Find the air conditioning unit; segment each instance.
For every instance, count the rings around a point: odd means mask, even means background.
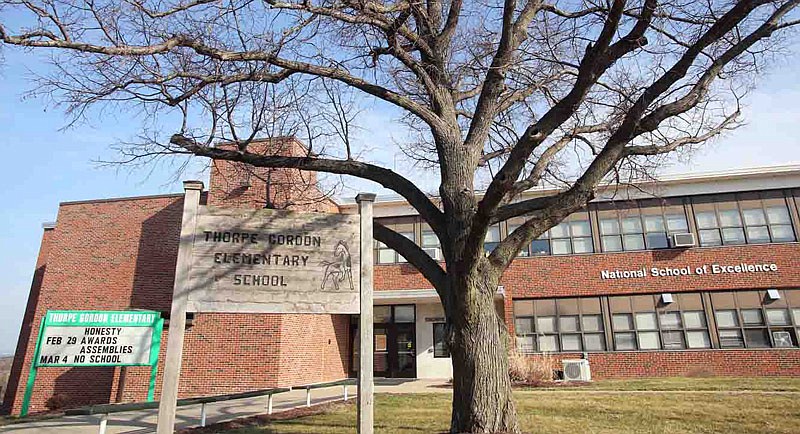
[[[695,245],[695,238],[694,234],[690,233],[677,233],[671,235],[671,241],[672,247],[691,247]]]
[[[440,260],[440,249],[438,248],[426,248],[422,249],[433,259],[436,260]]]
[[[772,334],[775,347],[781,347],[779,348],[788,347],[792,347],[794,346],[791,338],[791,334],[786,331],[773,331]]]
[[[589,361],[585,359],[581,359],[577,360],[562,360],[564,377],[564,381],[591,381],[591,375]]]

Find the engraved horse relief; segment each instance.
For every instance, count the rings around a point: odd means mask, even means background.
[[[333,255],[335,259],[332,261],[321,261],[325,267],[323,280],[321,290],[338,291],[348,289],[349,284],[349,291],[355,291],[352,275],[352,259],[346,242],[340,239],[334,248]]]

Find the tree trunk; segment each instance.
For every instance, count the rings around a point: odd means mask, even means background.
[[[454,297],[454,308],[465,313],[451,316],[453,323],[450,346],[454,374],[451,428],[451,433],[518,433],[515,405],[513,401],[508,366],[507,333],[504,323],[495,310],[494,297],[496,290],[495,280],[477,271],[473,277],[464,281],[465,286],[456,292],[464,295]]]

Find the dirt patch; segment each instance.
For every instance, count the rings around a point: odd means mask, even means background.
[[[340,402],[327,403],[315,405],[309,408],[303,407],[280,412],[272,415],[268,415],[264,414],[230,421],[208,425],[205,427],[189,428],[176,431],[177,434],[211,434],[238,429],[259,427],[268,425],[273,421],[286,420],[323,414],[342,407],[354,405],[355,400],[348,403]]]

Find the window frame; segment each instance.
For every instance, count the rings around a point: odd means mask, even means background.
[[[705,302],[702,298],[702,291],[674,294],[675,301],[666,305],[661,304],[659,294],[644,294],[613,296],[609,296],[609,313],[613,351],[700,351],[709,350],[714,348],[711,338],[710,324],[705,307]],[[685,318],[687,312],[701,313],[704,320],[704,327],[688,327]],[[707,346],[691,348],[689,344],[689,334],[704,332]],[[687,297],[695,294],[701,298],[701,308],[684,307],[680,301],[682,296]],[[651,335],[656,333],[658,337],[658,348],[642,348],[642,335]],[[638,315],[650,314],[655,315],[654,328],[643,328],[639,326]],[[633,335],[633,348],[618,349],[618,335]],[[652,310],[639,307],[634,303],[634,297],[653,297]],[[676,334],[682,337],[681,348],[668,348],[665,336]],[[618,329],[614,319],[622,315],[630,317],[629,323],[633,326],[629,329]],[[665,316],[676,314],[680,322],[677,327],[668,327],[665,323]],[[615,312],[614,305],[621,303],[625,298],[627,303],[627,308]]]
[[[442,358],[451,358],[451,354],[448,346],[446,340],[443,340],[442,343],[444,347],[444,355],[437,352],[437,334],[436,332],[437,326],[444,328],[446,327],[446,323],[442,322],[432,322],[433,344],[433,359]],[[446,329],[441,332],[446,332]]]
[[[771,244],[797,241],[798,234],[791,211],[791,205],[784,194],[780,191],[757,191],[753,192],[743,192],[712,196],[693,197],[691,203],[693,208],[694,222],[697,228],[698,246],[703,247],[713,247],[735,245],[758,244]],[[767,202],[781,202],[781,208],[788,216],[788,222],[780,223],[781,222],[772,223],[767,210],[779,206],[770,204]],[[749,224],[745,216],[746,210],[760,210],[764,220],[763,224]],[[713,212],[716,225],[712,227],[701,227],[698,218],[698,214]],[[724,225],[721,212],[725,211],[735,210],[740,225]],[[777,240],[774,231],[777,226],[790,228],[793,239]],[[763,228],[767,230],[768,240],[753,240],[751,230],[756,228]],[[742,236],[742,242],[735,241],[729,237],[726,241],[725,230],[737,230]],[[719,243],[703,243],[703,233],[714,233]],[[759,206],[748,206],[757,203]],[[710,209],[696,209],[698,208],[712,208]]]
[[[725,293],[733,295],[733,307],[727,306],[718,307],[714,304],[722,304],[721,295],[717,295],[718,301],[715,301],[715,292],[711,296],[711,303],[715,321],[717,336],[719,340],[720,349],[778,349],[782,348],[795,349],[800,348],[800,315],[795,316],[793,311],[800,308],[800,306],[793,306],[786,303],[781,303],[777,306],[769,303],[765,303],[766,290],[741,290],[737,291],[725,291]],[[789,321],[787,325],[776,325],[770,324],[768,312],[772,310],[783,310],[787,312]],[[741,340],[742,346],[723,346],[721,334],[729,331],[737,331]],[[717,312],[729,312],[734,310],[737,325],[720,327],[717,317]],[[748,332],[763,331],[766,335],[769,346],[752,345],[748,337]],[[790,332],[791,346],[775,346],[774,332]],[[761,318],[761,324],[745,323],[743,311],[758,311]],[[756,292],[759,302],[759,306],[753,306],[741,301],[742,295],[749,292]],[[782,299],[786,300],[786,290],[779,290]],[[800,289],[789,289],[789,291],[800,291]]]
[[[522,354],[553,353],[563,353],[604,352],[608,351],[606,336],[606,328],[604,320],[604,310],[601,296],[596,297],[566,297],[547,299],[518,299],[513,302],[532,302],[532,315],[517,315],[517,308],[513,308],[512,316],[514,323],[515,348]],[[577,317],[577,329],[573,331],[561,331],[561,318]],[[540,318],[553,318],[554,324],[554,331],[546,332],[538,332],[538,323]],[[579,337],[580,348],[567,350],[562,349],[565,335]],[[540,337],[555,337],[556,351],[541,351]],[[573,301],[577,304],[577,313],[561,313],[558,306],[560,301]],[[584,317],[599,317],[600,330],[584,330]],[[553,301],[554,305],[554,314],[539,314],[537,302]],[[587,335],[599,336],[602,344],[602,349],[587,349]],[[599,306],[599,312],[590,312],[585,310],[582,301],[588,299],[596,299]],[[520,334],[517,325],[517,320],[526,320],[531,321],[531,333]],[[533,351],[526,351],[520,348],[519,338],[533,338]]]

